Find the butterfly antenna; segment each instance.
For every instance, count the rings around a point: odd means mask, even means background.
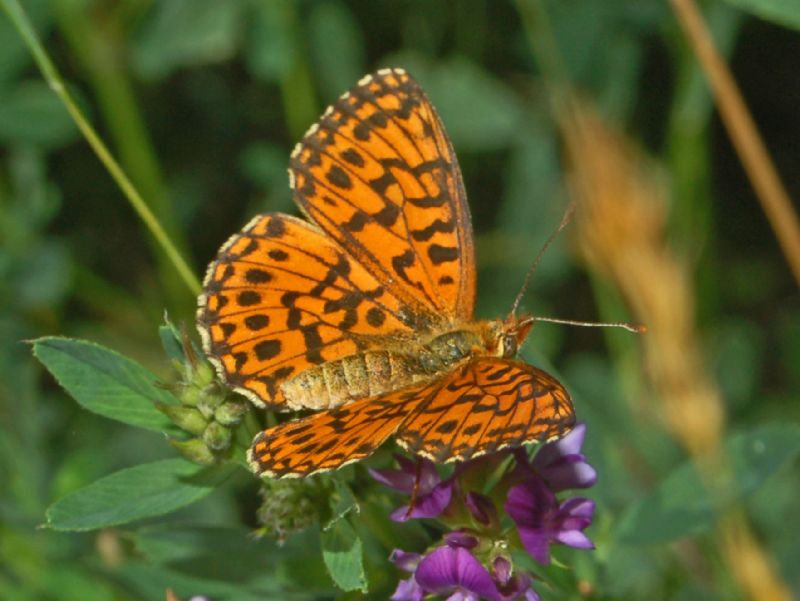
[[[518,307],[526,291],[528,285],[532,276],[542,259],[545,252],[558,235],[564,230],[571,220],[575,209],[575,204],[573,200],[568,206],[557,229],[551,233],[544,245],[533,262],[526,275],[522,286],[512,306],[511,315],[515,315]]]
[[[522,325],[537,321],[586,327],[618,327],[634,333],[647,333],[647,327],[643,324],[638,324],[627,322],[587,322],[547,317],[531,316],[521,322]]]

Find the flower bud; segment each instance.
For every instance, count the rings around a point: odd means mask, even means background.
[[[261,492],[263,502],[257,513],[257,518],[262,527],[257,533],[261,535],[276,534],[279,544],[284,543],[289,533],[301,531],[319,520],[319,511],[314,501],[319,497],[320,492],[318,486],[303,480],[264,480]]]
[[[202,395],[202,391],[193,385],[182,385],[178,396],[179,399],[183,405],[191,407],[196,407],[200,401]]]
[[[201,391],[197,404],[197,408],[210,420],[217,408],[222,404],[225,399],[225,393],[216,386],[210,385]]]
[[[197,435],[201,434],[206,429],[208,422],[200,412],[196,409],[179,405],[173,405],[156,402],[156,407],[163,413],[168,416],[170,420],[183,430],[192,434]]]
[[[199,361],[195,366],[195,371],[193,379],[194,383],[200,388],[204,388],[215,382],[215,373],[213,368],[207,361]]]
[[[202,434],[202,440],[208,448],[214,451],[222,451],[228,449],[230,446],[232,435],[232,430],[217,422],[210,422]]]
[[[182,455],[187,459],[195,463],[203,465],[211,465],[216,464],[217,460],[212,451],[199,439],[195,438],[184,441],[169,439],[169,443]]]
[[[243,402],[229,401],[222,404],[215,410],[214,419],[221,424],[228,426],[238,425],[248,410],[248,406]]]

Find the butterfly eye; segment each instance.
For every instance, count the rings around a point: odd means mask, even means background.
[[[515,356],[518,349],[516,336],[508,334],[503,336],[501,345],[502,351],[502,357],[506,358]]]

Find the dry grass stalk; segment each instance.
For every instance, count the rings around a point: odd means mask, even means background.
[[[800,284],[800,222],[787,192],[773,163],[736,83],[729,69],[717,51],[710,33],[694,0],[671,0],[677,18],[687,36],[711,86],[720,115],[765,213],[768,218],[796,281]]]
[[[573,192],[578,203],[576,214],[580,249],[588,262],[614,279],[632,307],[638,320],[647,325],[648,332],[641,340],[644,346],[648,372],[663,398],[663,417],[678,439],[696,456],[701,456],[718,447],[725,420],[724,408],[716,388],[707,375],[694,331],[693,290],[687,271],[665,245],[666,202],[662,190],[642,173],[642,162],[622,140],[609,130],[592,114],[576,107],[565,119],[564,136],[573,171]]]
[[[567,155],[572,169],[572,191],[577,202],[576,219],[580,251],[590,265],[611,278],[631,305],[637,319],[649,327],[642,339],[646,368],[661,402],[660,411],[668,428],[685,447],[707,476],[706,482],[712,494],[725,484],[728,471],[721,444],[725,426],[725,407],[719,390],[708,373],[697,338],[694,321],[694,291],[688,269],[665,244],[666,194],[644,167],[644,162],[622,137],[611,130],[594,114],[576,103],[567,103],[561,116]],[[722,550],[732,575],[748,598],[763,600],[790,600],[789,591],[774,571],[768,557],[752,535],[747,520],[741,512],[735,509],[720,516],[717,527]]]

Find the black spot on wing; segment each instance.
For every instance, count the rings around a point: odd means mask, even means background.
[[[381,326],[385,320],[385,316],[384,312],[376,307],[372,307],[368,309],[366,316],[366,320],[369,325],[376,328]]]
[[[447,247],[436,244],[433,244],[428,247],[427,253],[432,262],[437,265],[447,262],[451,262],[457,260],[459,257],[459,252],[457,247]]]
[[[433,237],[437,232],[444,233],[452,233],[455,228],[455,220],[444,221],[439,219],[437,219],[426,227],[421,229],[411,231],[412,238],[416,241],[426,241]]]
[[[264,361],[274,358],[281,352],[281,344],[279,340],[266,340],[258,343],[254,346],[254,350],[259,360]]]
[[[280,249],[272,249],[268,252],[268,256],[275,261],[280,262],[286,261],[289,256],[286,252]]]
[[[254,315],[250,315],[245,318],[245,325],[249,330],[253,331],[257,331],[265,328],[270,324],[269,316],[264,314],[256,314]]]
[[[326,179],[335,186],[342,189],[349,189],[353,187],[352,181],[347,173],[337,165],[332,165],[326,175]]]
[[[477,433],[483,426],[482,424],[478,423],[465,427],[462,431],[463,434],[468,436]]]
[[[353,232],[358,232],[362,231],[368,220],[369,216],[365,213],[363,211],[357,210],[352,216],[344,225],[347,230]]]
[[[444,434],[453,432],[456,428],[458,426],[458,422],[455,420],[448,420],[440,425],[436,428],[436,432]]]
[[[405,252],[392,258],[392,266],[396,274],[406,282],[411,283],[410,279],[406,273],[406,269],[414,264],[414,253],[410,250],[406,250]]]
[[[267,283],[273,279],[271,274],[269,272],[262,269],[252,268],[247,270],[245,274],[245,278],[249,283],[256,284],[262,284]]]
[[[261,302],[261,296],[258,292],[251,290],[245,290],[238,294],[237,299],[238,305],[243,307],[256,305]]]
[[[391,202],[387,202],[383,209],[379,212],[373,215],[373,218],[381,225],[385,227],[390,227],[394,225],[400,213],[398,206]]]
[[[356,149],[352,148],[348,148],[341,153],[341,157],[346,161],[351,164],[358,167],[363,167],[365,164],[364,158],[361,155]]]

